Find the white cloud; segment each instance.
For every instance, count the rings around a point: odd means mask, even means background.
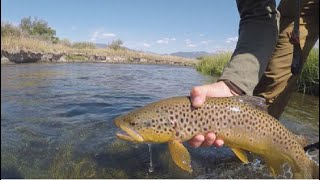
[[[111,37],[115,37],[117,35],[114,33],[106,32],[102,29],[98,29],[96,30],[91,34],[90,41],[93,41],[94,42],[98,40],[105,40]]]
[[[200,37],[206,36],[203,34],[199,34]]]
[[[190,39],[186,39],[184,40],[187,47],[196,47],[197,45],[193,43],[192,42]]]
[[[190,43],[191,44],[187,44],[188,47],[196,47],[197,45]]]
[[[117,35],[113,33],[103,33],[102,36],[105,37],[115,37]]]
[[[172,38],[165,37],[165,38],[160,39],[156,41],[156,43],[161,44],[169,44],[170,41],[176,41],[176,38],[172,37]]]
[[[169,42],[169,41],[164,39],[160,39],[160,40],[155,41],[160,44],[168,44]]]
[[[150,47],[151,45],[147,43],[143,43],[143,46],[146,47]]]
[[[238,37],[236,35],[235,37],[231,37],[227,38],[226,43],[234,43],[238,41]]]
[[[206,45],[207,45],[213,41],[211,40],[204,40],[199,43]]]

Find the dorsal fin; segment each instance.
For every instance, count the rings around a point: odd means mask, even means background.
[[[245,103],[261,110],[266,111],[267,111],[267,107],[268,107],[266,103],[266,100],[264,98],[256,96],[242,95],[244,96],[234,96],[232,97],[239,101],[243,103]]]

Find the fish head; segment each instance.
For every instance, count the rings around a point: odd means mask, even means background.
[[[166,118],[162,116],[161,112],[157,109],[151,108],[143,108],[127,113],[129,114],[122,115],[118,117],[114,120],[115,125],[125,133],[117,133],[116,136],[120,139],[133,142],[148,143],[161,143],[166,142],[172,139],[174,133],[174,129],[172,128],[170,123],[166,122]]]

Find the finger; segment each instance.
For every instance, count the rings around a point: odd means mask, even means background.
[[[197,86],[193,88],[192,89],[190,95],[191,93],[191,102],[194,107],[200,107],[205,101],[206,97],[206,93],[207,89],[206,90],[205,86]]]
[[[218,147],[222,147],[224,145],[224,141],[221,139],[216,139],[214,143],[215,146]]]
[[[200,147],[204,140],[205,139],[203,135],[197,135],[194,137],[190,140],[189,139],[189,144],[193,147],[198,148],[196,147]]]
[[[206,147],[212,146],[214,143],[216,139],[216,135],[213,133],[207,133],[205,137],[205,141],[203,142],[201,146]]]

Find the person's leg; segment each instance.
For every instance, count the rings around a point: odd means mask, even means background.
[[[275,0],[263,0],[259,1],[255,0],[237,0],[237,5],[240,16],[239,31],[239,37],[236,48],[228,64],[225,66],[222,74],[218,81],[226,79],[237,85],[241,89],[251,96],[254,88],[263,74],[274,49],[276,44],[279,32],[278,31],[278,13],[276,9],[276,5]]]
[[[296,13],[295,1],[289,0],[282,0],[278,8],[281,14],[280,23],[280,31],[279,38],[271,59],[264,74],[258,84],[254,91],[254,95],[262,96],[267,100],[269,113],[276,118],[279,118],[286,106],[292,93],[297,90],[297,81],[299,76],[292,76],[291,71],[291,66],[293,54],[293,45],[289,41],[287,33],[292,32],[294,20]],[[309,53],[319,38],[319,0],[303,0],[301,4],[302,8],[300,18],[300,43],[302,50],[303,62],[304,64]]]

